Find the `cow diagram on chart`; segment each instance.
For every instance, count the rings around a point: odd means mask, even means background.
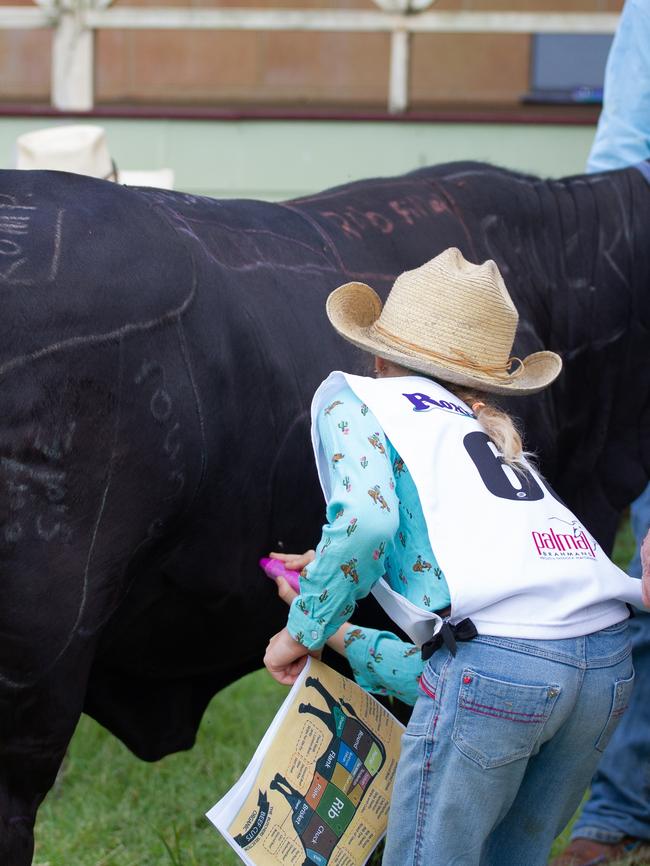
[[[207,814],[246,863],[255,866],[363,866],[385,832],[392,786],[396,770],[403,726],[376,700],[357,685],[313,658],[278,714],[269,742],[263,742],[241,781]]]
[[[317,762],[314,774],[304,794],[297,792],[282,775],[277,773],[271,782],[270,789],[282,793],[293,810],[292,819],[293,826],[305,850],[306,858],[303,866],[326,866],[334,849],[346,831],[371,783],[384,764],[385,752],[383,745],[358,717],[353,707],[343,699],[336,701],[316,678],[308,677],[305,682],[306,686],[316,689],[328,706],[328,713],[309,704],[299,704],[299,713],[311,713],[321,719],[331,732],[332,738]]]

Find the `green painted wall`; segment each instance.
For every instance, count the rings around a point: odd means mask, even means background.
[[[103,119],[96,121],[105,127],[111,153],[121,169],[174,168],[177,189],[220,197],[252,197],[273,200],[294,197],[364,177],[398,174],[429,164],[471,158],[545,176],[559,176],[582,172],[594,132],[590,126],[470,124],[346,121],[210,121]],[[56,123],[50,118],[0,118],[0,165],[11,168],[16,135]]]

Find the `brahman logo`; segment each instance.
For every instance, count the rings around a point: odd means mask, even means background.
[[[554,527],[550,526],[547,531],[535,531],[531,533],[533,542],[540,558],[547,559],[561,559],[565,560],[586,559],[596,559],[597,544],[595,540],[588,535],[584,528],[576,519],[568,521],[552,516],[548,521],[556,521],[565,525],[566,529],[560,528],[558,532]]]

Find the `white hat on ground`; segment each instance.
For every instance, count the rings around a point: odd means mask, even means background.
[[[102,127],[88,124],[64,126],[54,126],[25,133],[16,139],[16,168],[26,170],[56,170],[76,173],[135,186],[146,186],[173,189],[175,173],[169,168],[147,171],[118,171],[108,149],[105,131]]]

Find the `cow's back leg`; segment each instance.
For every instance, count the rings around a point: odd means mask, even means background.
[[[171,373],[179,364],[178,340],[173,325],[146,343],[109,341],[102,345],[75,344],[73,349],[26,361],[10,376],[0,377],[0,646],[0,864],[27,866],[31,861],[32,829],[37,807],[52,784],[83,707],[93,656],[105,625],[125,596],[129,571],[158,544],[162,532],[184,510],[185,494],[198,474],[184,457],[192,451],[183,440],[196,421],[166,384],[173,379],[179,391],[188,392],[184,379]]]
[[[4,408],[0,425],[0,862],[20,866],[31,863],[35,812],[54,780],[81,711],[97,631],[87,626],[97,611],[94,591],[107,575],[95,558],[101,547],[102,520],[114,474],[113,453],[115,401],[110,389],[88,376],[84,382],[65,373],[65,358],[58,358],[54,364],[23,362],[14,374],[0,379],[0,404]]]
[[[26,362],[18,371],[0,382],[0,403],[3,407],[0,447],[0,862],[18,866],[31,864],[36,809],[53,783],[83,707],[87,680],[101,623],[106,619],[117,596],[118,568],[113,569],[105,535],[106,519],[119,473],[115,458],[118,401],[113,387],[77,367],[78,377],[70,374],[76,361],[63,355],[50,365]],[[109,354],[108,375],[120,367]],[[110,540],[117,553],[122,548],[121,538]]]
[[[0,702],[0,862],[17,866],[28,866],[32,863],[33,845],[33,830],[37,809],[54,782],[82,709],[85,679],[89,665],[89,654],[85,659],[82,653],[69,660],[37,687]]]

